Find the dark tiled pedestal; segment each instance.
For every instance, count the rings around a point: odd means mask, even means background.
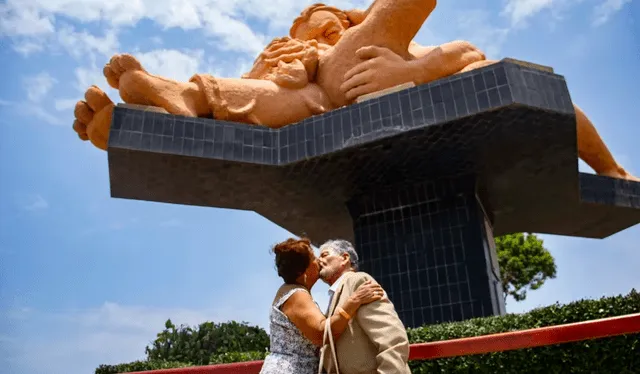
[[[492,231],[479,200],[475,194],[475,178],[450,178],[408,185],[403,184],[381,191],[376,191],[355,197],[347,203],[353,218],[356,243],[361,262],[360,269],[374,275],[389,293],[403,322],[410,326],[499,314],[504,313],[504,302],[501,296],[500,276]]]
[[[308,235],[316,245],[334,237],[354,241],[362,257],[362,266],[384,285],[407,326],[504,313],[504,307],[498,285],[499,276],[492,236],[522,231],[596,238],[603,238],[640,223],[640,184],[578,172],[575,115],[564,79],[557,74],[505,61],[494,65],[336,110],[277,130],[210,119],[183,117],[117,107],[114,111],[108,151],[112,197],[255,211],[297,235]]]

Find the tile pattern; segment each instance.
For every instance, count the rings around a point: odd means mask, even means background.
[[[575,119],[568,90],[561,76],[502,61],[495,65],[381,97],[310,118],[275,131],[264,127],[200,118],[192,118],[120,108],[114,110],[108,153],[112,197],[255,211],[294,234],[309,236],[316,245],[334,237],[355,241],[363,254],[363,265],[389,288],[406,324],[411,325],[503,313],[492,235],[523,231],[602,238],[640,222],[639,183],[622,183],[578,173]]]
[[[264,127],[198,118],[175,116],[161,113],[147,112],[115,107],[109,142],[109,147],[140,150],[169,154],[200,157],[225,160],[230,160],[260,164],[279,165],[279,132]]]
[[[580,183],[581,197],[582,201],[590,203],[597,204],[622,207],[634,209],[640,209],[640,183],[636,183],[624,180],[608,178],[601,176],[586,174],[580,174]]]
[[[450,321],[458,321],[475,317],[503,314],[505,309],[500,289],[500,282],[495,245],[489,245],[493,240],[485,225],[485,217],[474,193],[475,183],[474,178],[443,179],[410,185],[402,184],[395,188],[374,191],[368,194],[356,196],[347,203],[354,220],[355,239],[360,259],[360,268],[375,277],[387,291],[405,325],[411,327]]]
[[[568,89],[560,76],[504,62],[495,65],[436,81],[430,84],[419,86],[308,118],[298,123],[274,130],[263,127],[199,118],[185,117],[120,108],[115,109],[109,143],[110,147],[151,151],[171,154],[274,165],[284,165],[328,154],[351,147],[459,119],[516,104],[522,104],[569,115],[573,114]],[[464,129],[458,129],[458,136],[472,138]]]

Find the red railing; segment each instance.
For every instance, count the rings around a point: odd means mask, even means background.
[[[420,360],[489,353],[567,343],[622,335],[640,333],[640,313],[561,325],[481,336],[426,343],[412,344],[410,352],[409,360]],[[241,363],[214,365],[174,369],[168,369],[131,373],[129,374],[258,374],[262,365],[262,361],[253,361]]]

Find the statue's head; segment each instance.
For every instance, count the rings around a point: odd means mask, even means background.
[[[325,5],[326,4],[317,3],[306,8],[301,12],[300,16],[295,19],[290,30],[290,37],[303,40],[315,40],[322,44],[335,45],[341,37],[343,32],[350,26],[350,22],[345,12],[337,8]]]
[[[301,88],[310,82],[314,82],[317,69],[319,57],[318,44],[314,39],[308,41],[295,39],[288,37],[274,38],[265,49],[257,57],[250,72],[243,75],[242,78],[249,79],[253,79],[270,80],[284,87],[291,88]]]

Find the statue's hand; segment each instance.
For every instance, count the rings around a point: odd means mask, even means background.
[[[348,71],[343,78],[344,81],[340,88],[346,99],[350,101],[355,99],[360,96],[392,87],[408,82],[413,82],[417,76],[416,67],[389,49],[375,46],[362,47],[356,51],[356,56],[364,60]]]

